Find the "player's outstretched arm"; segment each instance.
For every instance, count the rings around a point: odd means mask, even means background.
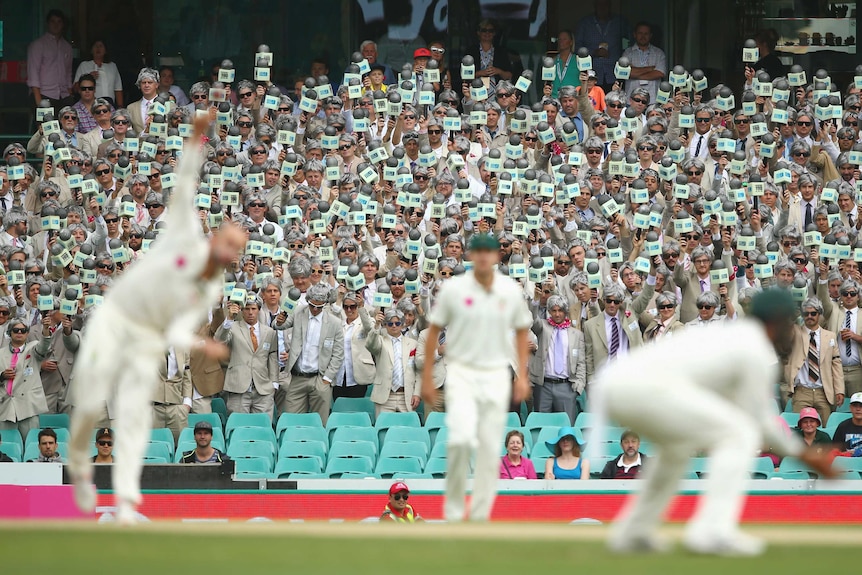
[[[200,232],[199,220],[194,207],[194,197],[197,192],[198,174],[202,161],[202,138],[208,127],[209,121],[200,117],[195,119],[193,134],[183,149],[183,155],[179,162],[175,187],[171,196],[169,209],[165,219],[168,233],[189,235]]]

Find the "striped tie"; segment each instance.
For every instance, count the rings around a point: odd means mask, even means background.
[[[845,342],[845,349],[848,361],[852,354],[852,340],[848,339]],[[851,311],[848,310],[846,313],[846,317],[844,325],[844,329],[851,330]]]
[[[820,378],[819,359],[819,355],[817,347],[817,343],[815,338],[816,333],[811,331],[810,335],[809,346],[807,358],[808,366],[808,375],[811,382],[814,383],[818,382]]]
[[[609,355],[611,358],[615,358],[617,354],[619,349],[620,339],[620,335],[616,317],[611,317],[611,339],[609,351]]]

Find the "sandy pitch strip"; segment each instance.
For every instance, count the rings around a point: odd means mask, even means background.
[[[433,537],[440,539],[573,541],[603,542],[608,536],[608,526],[532,523],[445,524],[439,523],[408,525],[313,522],[300,523],[278,522],[251,523],[240,521],[215,523],[201,522],[156,521],[121,530],[158,534],[196,534],[262,536],[328,537],[377,538],[383,534],[388,537],[399,537],[407,539],[427,539]],[[857,546],[862,537],[862,527],[806,525],[744,526],[744,531],[778,545],[798,545]],[[50,530],[101,531],[118,529],[111,524],[79,521],[70,522],[0,521],[0,532],[8,530],[37,532]],[[684,532],[681,524],[662,527],[661,534],[672,540],[679,540]]]

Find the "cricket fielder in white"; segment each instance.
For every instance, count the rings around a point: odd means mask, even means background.
[[[444,515],[449,522],[464,520],[466,487],[471,455],[476,452],[473,492],[469,518],[474,521],[486,521],[490,516],[497,490],[500,447],[511,397],[518,403],[529,396],[529,381],[527,377],[528,334],[532,321],[520,285],[494,270],[500,259],[499,242],[492,235],[478,234],[471,237],[470,250],[473,269],[446,282],[440,291],[429,318],[430,326],[425,350],[427,358],[435,357],[441,329],[446,329],[447,378],[445,385],[446,421],[448,429],[446,482]],[[433,376],[434,361],[427,361],[423,369],[422,392],[426,405],[434,405],[437,399]],[[517,372],[513,389],[510,371],[513,363]]]
[[[244,248],[245,236],[237,227],[225,224],[210,240],[204,236],[193,200],[197,187],[197,174],[202,158],[200,139],[207,121],[199,121],[195,127],[195,134],[185,146],[164,231],[147,254],[117,279],[103,303],[88,321],[74,371],[77,394],[71,428],[69,465],[78,506],[87,513],[94,509],[96,501],[89,450],[92,432],[101,407],[106,400],[113,408],[115,439],[115,462],[112,473],[118,523],[134,523],[136,505],[140,503],[140,476],[143,458],[151,427],[151,400],[158,377],[158,364],[163,361],[168,348],[189,349],[196,340],[195,332],[222,291],[224,267]],[[204,352],[213,357],[226,358],[229,351],[221,344],[209,339],[202,344]]]
[[[745,499],[745,483],[749,476],[749,465],[757,450],[768,444],[780,455],[797,457],[824,476],[832,475],[828,455],[803,449],[803,444],[780,427],[774,393],[779,369],[775,349],[786,349],[797,307],[785,290],[767,290],[754,297],[748,319],[689,329],[670,339],[632,351],[630,355],[608,365],[594,385],[596,407],[600,415],[592,442],[599,443],[604,418],[633,430],[656,445],[656,456],[652,458],[639,494],[629,500],[612,531],[609,547],[622,552],[662,550],[662,545],[655,538],[656,530],[693,453],[706,450],[711,460],[699,505],[686,530],[684,545],[694,553],[729,555],[758,555],[765,548],[761,541],[744,534],[737,528]]]

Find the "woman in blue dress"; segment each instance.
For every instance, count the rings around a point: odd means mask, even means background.
[[[576,433],[573,427],[562,427],[559,431],[557,438],[553,441],[546,441],[547,448],[555,453],[555,457],[546,459],[544,479],[589,479],[590,473],[589,462],[581,457],[581,451],[580,446],[576,440]]]

